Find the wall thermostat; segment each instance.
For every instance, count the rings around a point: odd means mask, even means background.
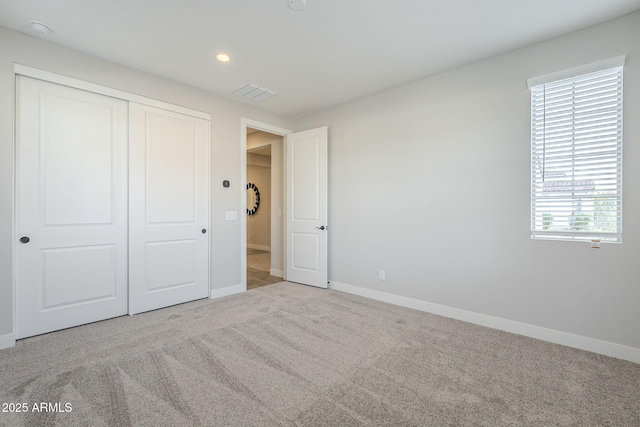
[[[230,187],[230,182],[228,180],[224,180],[223,183],[223,187],[227,188]]]

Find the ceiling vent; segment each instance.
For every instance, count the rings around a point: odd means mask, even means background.
[[[274,96],[276,92],[259,86],[253,83],[248,83],[243,86],[233,92],[233,93],[246,99],[251,100],[255,102],[259,102]]]

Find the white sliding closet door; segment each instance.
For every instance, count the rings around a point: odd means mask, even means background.
[[[130,129],[129,242],[130,257],[129,276],[129,315],[201,298],[208,297],[209,219],[209,121],[183,114],[134,103],[129,104]]]
[[[117,316],[127,314],[127,102],[105,96],[20,76],[17,80],[16,109],[16,238],[21,242],[16,244],[16,337],[21,338]]]

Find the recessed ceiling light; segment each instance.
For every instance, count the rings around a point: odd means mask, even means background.
[[[51,32],[52,28],[42,22],[34,20],[33,19],[30,23],[33,30],[39,33],[43,34],[47,34]]]
[[[295,11],[301,11],[305,9],[307,5],[305,0],[288,0],[288,4],[291,9]]]
[[[224,53],[220,53],[216,55],[216,59],[222,62],[227,62],[231,59],[229,55]]]

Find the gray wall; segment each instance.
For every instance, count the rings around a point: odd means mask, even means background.
[[[379,291],[640,349],[640,72],[640,12],[613,21],[469,65],[297,120],[296,130],[328,125],[330,132],[330,281],[374,291]],[[530,240],[530,96],[526,79],[624,54],[628,56],[624,74],[624,163],[623,244],[603,244],[601,250],[591,250],[588,243]],[[386,281],[378,280],[378,269],[386,269]]]
[[[247,244],[249,248],[252,245],[270,249],[271,244],[271,174],[270,157],[251,153],[247,153],[247,183],[253,183],[258,188],[260,195],[260,204],[256,213],[250,216],[245,215],[247,223]],[[253,208],[247,201],[247,208]]]
[[[241,199],[246,194],[239,186],[241,181],[240,122],[243,117],[285,128],[293,128],[292,122],[278,116],[260,111],[249,106],[220,98],[192,88],[69,49],[64,48],[0,27],[0,338],[13,332],[13,270],[12,266],[14,237],[12,233],[13,213],[13,181],[14,83],[13,62],[18,63],[144,96],[210,113],[212,117],[211,130],[212,139],[211,162],[212,198],[211,231],[212,245],[211,260],[212,290],[240,284],[241,271],[240,266],[240,223],[246,216],[240,211]],[[239,221],[225,221],[225,211],[237,210]],[[225,190],[221,184],[224,179],[231,180],[231,187]]]
[[[271,170],[271,178],[270,201],[271,211],[270,215],[271,221],[270,230],[271,244],[271,274],[282,278],[284,274],[284,266],[285,252],[284,243],[285,239],[284,230],[284,216],[283,212],[285,203],[284,186],[285,177],[284,160],[284,137],[261,131],[258,131],[247,135],[247,149],[251,149],[268,145],[271,147],[271,156],[270,160]]]

